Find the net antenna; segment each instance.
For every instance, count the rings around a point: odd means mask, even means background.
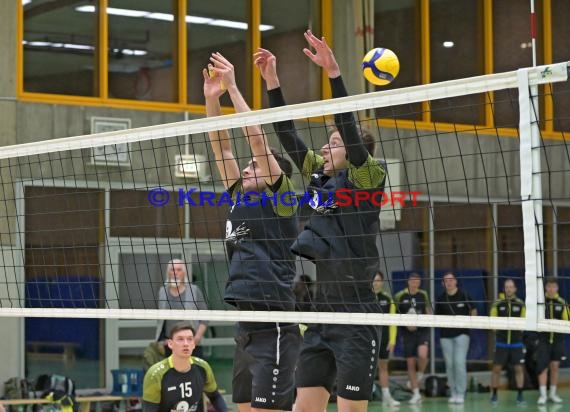
[[[0,316],[23,317],[68,317],[122,319],[194,319],[218,321],[298,322],[299,312],[244,311],[230,310],[223,303],[223,290],[228,277],[224,255],[225,203],[216,210],[222,191],[220,181],[196,182],[197,190],[191,191],[187,183],[172,174],[172,153],[195,154],[197,145],[207,143],[205,132],[225,129],[230,130],[239,150],[242,127],[261,124],[269,131],[273,122],[296,120],[313,148],[321,147],[326,136],[325,118],[336,113],[372,111],[394,114],[376,119],[383,158],[401,158],[402,186],[409,191],[420,189],[424,194],[419,198],[433,214],[433,203],[502,204],[521,206],[523,220],[526,299],[527,313],[526,318],[455,317],[451,325],[447,316],[436,315],[304,312],[301,318],[307,323],[364,324],[439,327],[463,325],[468,328],[534,330],[570,332],[568,323],[542,319],[544,260],[541,175],[540,157],[545,151],[538,127],[536,87],[544,84],[568,81],[568,62],[509,72],[373,93],[212,118],[198,119],[135,129],[0,147],[0,182],[4,188],[3,253],[4,270],[0,280],[5,286],[0,296]],[[420,125],[414,120],[403,121],[400,110],[425,101],[434,113],[438,104],[447,104],[453,109],[456,99],[500,90],[518,91],[513,118],[519,118],[520,147],[513,149],[520,162],[520,172],[509,170],[512,153],[499,145],[494,153],[462,153],[460,143],[468,134],[476,147],[486,135],[499,142],[499,128],[480,125],[455,124],[443,131],[437,124]],[[164,254],[167,261],[173,258],[174,245],[193,256],[185,259],[200,268],[209,310],[157,310],[155,292],[164,280],[140,269],[157,263],[148,259],[139,264],[140,273],[124,288],[121,272],[106,266],[108,237],[125,250],[137,247],[145,253]],[[61,293],[71,289],[71,282],[59,278],[59,296],[32,298],[31,279],[51,281],[51,276],[71,264],[66,259],[73,259],[78,268],[96,248],[99,261],[82,267],[105,284],[97,292],[74,301],[70,308],[56,302],[70,302]],[[84,150],[110,143],[131,143],[131,168],[128,172],[93,169],[85,165]],[[72,213],[60,210],[61,226],[54,229],[48,205],[57,204],[63,208],[70,191],[78,197]],[[435,267],[434,251],[422,255],[427,261],[405,266],[404,270]],[[473,176],[466,165],[472,159],[483,162],[482,176]],[[460,147],[459,155],[447,156],[443,154],[449,147],[439,144],[446,139]],[[407,250],[390,257],[400,262],[418,257]],[[66,241],[77,235],[75,248],[70,253]],[[496,296],[486,296],[477,303],[488,306]],[[514,196],[503,189],[507,188],[520,187],[520,193]],[[95,236],[99,243],[84,242],[81,236]],[[389,260],[384,246],[379,246],[384,264]],[[97,200],[91,210],[85,201],[89,196]],[[569,159],[559,169],[564,173],[570,172]],[[54,259],[54,250],[66,257],[63,262]],[[241,150],[238,161],[249,159],[247,151]],[[146,217],[135,225],[130,222],[139,215]],[[154,203],[158,199],[167,200],[160,208]],[[75,217],[80,230],[70,228]],[[212,170],[212,159],[203,162]],[[387,282],[396,290],[396,279]],[[133,237],[144,239],[135,245]],[[483,98],[479,105],[491,104]],[[402,232],[393,234],[401,240]],[[449,169],[451,163],[460,167]],[[418,115],[411,109],[408,115]]]

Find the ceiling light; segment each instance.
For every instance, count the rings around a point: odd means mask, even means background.
[[[447,48],[451,48],[454,47],[454,42],[452,41],[444,41],[443,43],[443,47]]]
[[[151,13],[143,17],[153,19],[167,21],[174,21],[174,17],[172,14],[164,13]]]
[[[157,13],[139,10],[116,8],[107,7],[107,15],[114,15],[126,17],[143,18],[167,21],[174,21],[174,15],[167,13]],[[219,19],[215,19],[204,17],[187,15],[185,19],[186,23],[210,25],[222,27],[239,29],[243,30],[247,30],[248,24],[244,22],[240,22],[231,20]],[[75,8],[76,11],[83,12],[95,12],[96,10],[95,5],[83,5]],[[261,31],[266,31],[274,29],[273,25],[260,24],[259,29]]]
[[[206,24],[210,23],[213,19],[209,18],[195,16],[187,15],[185,19],[186,23],[202,24]]]
[[[31,3],[32,0],[22,0],[22,5],[25,6],[30,3]]]
[[[80,50],[95,50],[95,47],[91,45],[80,44],[70,43],[60,43],[45,41],[29,41],[23,40],[22,44],[30,47],[47,48],[58,48]],[[149,53],[145,50],[127,49],[112,49],[113,52],[116,53],[120,52],[125,55],[134,56],[143,56]]]
[[[248,26],[248,24],[244,22],[240,22],[228,20],[221,19],[217,19],[207,23],[209,25],[223,27],[247,30]]]

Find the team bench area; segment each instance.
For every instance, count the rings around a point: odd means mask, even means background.
[[[119,412],[125,412],[127,407],[127,402],[132,399],[139,399],[135,396],[99,395],[101,396],[79,396],[75,397],[75,402],[79,404],[79,412],[89,412],[91,409],[91,404],[94,403],[96,412],[101,412],[100,402],[119,402]],[[35,405],[40,404],[48,404],[53,403],[49,400],[43,398],[39,399],[30,398],[32,399],[12,399],[0,400],[0,404],[7,406]]]
[[[78,349],[80,345],[75,342],[63,342],[41,341],[31,341],[26,343],[29,356],[40,359],[44,359],[52,358],[61,359],[66,363],[68,362],[73,363],[76,359],[76,349]]]

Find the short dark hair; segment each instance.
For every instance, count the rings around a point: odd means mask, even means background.
[[[420,279],[421,281],[421,277],[419,273],[415,272],[411,272],[408,276],[408,280],[414,278]]]
[[[379,276],[383,281],[385,278],[385,276],[383,272],[379,270],[377,270],[374,276],[374,277]]]
[[[556,277],[552,276],[549,276],[545,278],[545,285],[548,284],[554,284],[558,285],[558,281]]]
[[[274,148],[270,148],[270,150],[280,167],[283,173],[289,178],[291,178],[293,170],[291,162],[287,159],[279,152]]]
[[[374,137],[371,132],[364,128],[358,128],[359,135],[366,149],[370,155],[374,157],[376,142]],[[330,135],[339,129],[334,126],[330,126],[328,134],[330,138]]]
[[[446,276],[451,275],[455,280],[456,278],[455,274],[451,271],[448,271],[444,273],[442,277],[442,280],[444,280]]]
[[[191,323],[183,321],[184,322],[179,322],[174,325],[170,330],[171,331],[167,331],[167,337],[172,340],[173,335],[180,331],[187,330],[191,330],[194,336],[195,332],[195,331]]]

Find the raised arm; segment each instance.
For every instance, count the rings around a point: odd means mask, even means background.
[[[262,176],[267,184],[272,185],[279,179],[282,173],[280,166],[271,152],[267,139],[260,125],[249,126],[243,127],[243,131],[247,139],[251,149],[252,154],[256,159],[262,172]],[[252,111],[237,87],[235,79],[234,66],[223,56],[217,52],[211,55],[210,59],[213,64],[213,69],[222,80],[227,89],[236,112],[240,113]]]
[[[241,175],[239,167],[232,150],[230,137],[227,130],[207,132],[215,158],[217,167],[220,173],[223,184],[226,189],[230,188],[239,179]],[[219,98],[225,91],[221,84],[219,75],[210,77],[208,69],[203,69],[204,85],[204,92],[207,118],[221,115],[221,110]]]
[[[342,79],[340,69],[332,51],[323,36],[320,40],[308,29],[304,35],[310,47],[314,49],[314,53],[310,48],[304,48],[303,51],[311,61],[325,70],[329,78],[333,98],[344,97],[348,95]],[[350,163],[356,166],[360,166],[364,164],[368,157],[368,153],[362,141],[358,132],[354,116],[352,112],[335,114],[335,124],[346,146],[347,153]]]
[[[278,107],[286,105],[281,89],[276,69],[276,57],[269,51],[260,47],[254,54],[254,63],[259,69],[262,77],[265,81],[270,105],[270,107]],[[282,145],[290,156],[299,170],[302,170],[305,157],[308,151],[307,147],[298,135],[293,120],[288,120],[274,123],[274,128]]]

